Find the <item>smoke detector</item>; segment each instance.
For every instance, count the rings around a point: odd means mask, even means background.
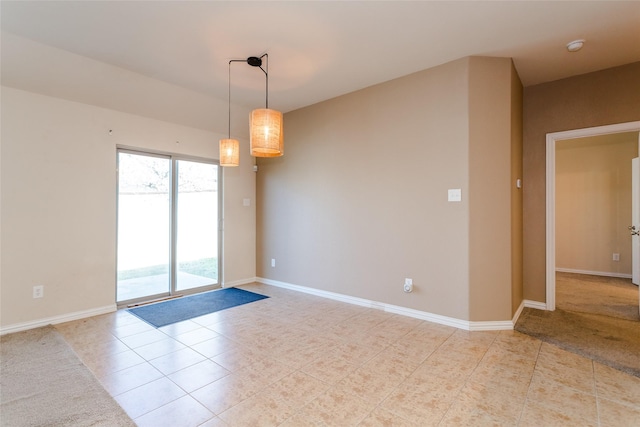
[[[570,52],[576,52],[580,50],[584,46],[585,40],[581,39],[580,39],[569,42],[566,46],[567,50]]]

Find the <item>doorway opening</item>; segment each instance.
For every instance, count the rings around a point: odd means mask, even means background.
[[[220,169],[217,163],[208,160],[122,149],[118,149],[117,160],[117,303],[121,305],[174,295],[178,292],[183,294],[199,292],[219,287],[221,272],[220,193]]]
[[[564,140],[605,135],[626,132],[640,132],[640,121],[626,123],[574,130],[547,134],[546,145],[546,305],[546,309],[551,311],[555,310],[556,284],[556,148],[557,142]]]

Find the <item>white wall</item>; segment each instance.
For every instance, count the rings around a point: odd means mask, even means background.
[[[1,99],[1,193],[0,328],[5,332],[53,321],[115,309],[116,233],[116,146],[121,145],[214,159],[218,158],[217,141],[225,135],[2,86]],[[242,206],[243,197],[254,201],[255,178],[244,140],[243,156],[240,168],[225,169],[223,179],[225,230],[223,275],[226,284],[251,280],[255,275],[255,202],[249,207]],[[44,299],[32,299],[32,286],[44,285]]]

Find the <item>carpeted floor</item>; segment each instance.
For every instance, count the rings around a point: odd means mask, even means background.
[[[133,422],[81,361],[53,326],[48,326],[2,336],[0,340],[0,426],[14,427],[41,426],[103,426],[107,427],[136,426]]]
[[[515,327],[517,331],[527,334],[633,375],[640,377],[640,316],[638,312],[638,287],[632,284],[629,279],[612,278],[566,273],[556,273],[556,310],[552,312],[527,308],[524,309]]]

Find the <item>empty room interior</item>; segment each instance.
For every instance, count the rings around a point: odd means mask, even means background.
[[[640,418],[640,355],[639,274],[640,1],[517,2],[375,1],[340,2],[4,1],[0,5],[0,331],[2,338],[1,425],[277,426],[638,425]],[[36,343],[68,349],[74,369],[106,404],[52,404],[53,399],[75,403],[89,386],[68,387],[25,362]],[[141,317],[141,308],[170,307],[233,289],[259,295],[259,299],[216,311],[192,312],[166,308],[159,325]],[[276,131],[259,121],[258,111],[279,114]],[[280,131],[276,145],[259,146],[259,142]],[[564,341],[562,334],[587,337],[580,343]],[[570,324],[577,332],[558,332]]]

